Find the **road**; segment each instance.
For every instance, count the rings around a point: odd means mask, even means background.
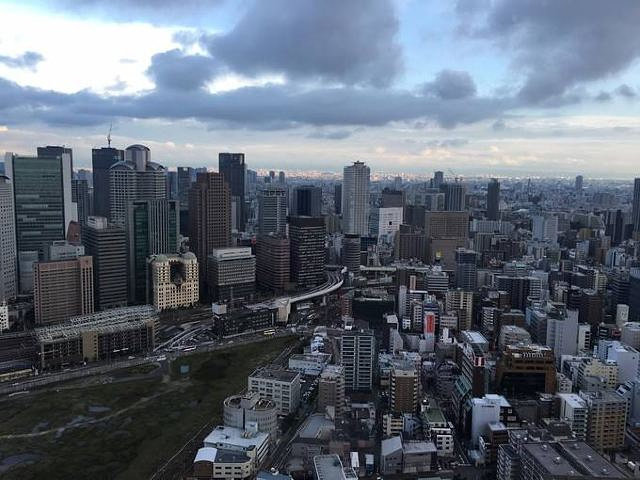
[[[278,330],[273,336],[266,337],[261,333],[255,333],[240,337],[235,337],[233,340],[199,345],[193,350],[189,351],[179,350],[173,351],[159,350],[152,356],[121,360],[97,365],[93,364],[67,371],[43,374],[10,384],[0,386],[0,395],[29,391],[56,383],[96,375],[101,375],[116,370],[150,363],[156,361],[172,360],[181,357],[199,353],[222,350],[235,347],[235,346],[261,342],[276,338],[296,335],[289,329]]]

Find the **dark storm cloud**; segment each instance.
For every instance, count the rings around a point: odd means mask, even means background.
[[[612,97],[610,93],[605,91],[601,91],[593,98],[598,102],[604,103],[612,100]]]
[[[424,89],[425,93],[432,94],[443,100],[462,99],[474,96],[476,93],[476,86],[473,79],[469,73],[465,71],[447,70],[442,70],[436,76],[435,80],[425,84]]]
[[[157,87],[161,89],[193,90],[203,87],[214,75],[218,69],[217,63],[213,58],[201,55],[186,55],[177,49],[155,54],[151,60],[151,64],[147,70],[147,74],[155,81]]]
[[[637,0],[617,0],[613,2],[598,0],[555,0],[551,1],[529,0],[495,0],[484,16],[476,11],[460,15],[463,22],[472,22],[460,30],[472,36],[491,40],[514,55],[514,66],[524,73],[524,82],[519,93],[521,100],[528,104],[540,104],[551,98],[561,98],[574,87],[618,73],[626,69],[640,54],[640,7]],[[460,2],[457,9],[464,11],[469,2]]]
[[[6,124],[43,121],[54,125],[60,123],[82,125],[99,122],[100,117],[106,122],[118,117],[137,118],[196,119],[206,124],[220,123],[251,128],[288,128],[300,125],[308,125],[320,127],[381,126],[391,122],[424,119],[437,123],[445,128],[452,128],[459,124],[466,124],[497,116],[514,105],[510,99],[484,98],[477,97],[455,100],[444,100],[430,96],[417,95],[408,91],[353,87],[322,88],[314,90],[301,90],[285,85],[269,85],[262,87],[248,87],[226,92],[212,94],[203,89],[160,88],[146,94],[105,97],[86,91],[67,94],[24,87],[0,78],[0,119]]]
[[[615,93],[619,95],[628,99],[633,99],[637,97],[637,93],[636,92],[633,88],[626,84],[623,84],[616,88]]]
[[[224,0],[45,0],[36,0],[43,8],[47,8],[56,13],[62,11],[66,14],[71,14],[83,17],[105,18],[109,20],[132,21],[149,21],[159,24],[174,24],[178,21],[189,23],[196,23],[205,15],[211,12],[213,8],[222,4]]]
[[[32,51],[28,51],[18,56],[10,56],[0,55],[0,63],[12,68],[18,68],[35,69],[38,63],[45,59],[41,54]]]
[[[245,14],[227,34],[203,36],[202,42],[214,56],[236,71],[248,75],[267,73],[280,73],[294,79],[307,79],[350,84],[381,86],[389,85],[401,68],[402,51],[395,38],[398,32],[399,23],[391,0],[270,0],[254,2]]]

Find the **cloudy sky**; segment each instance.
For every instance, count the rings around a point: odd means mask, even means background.
[[[216,166],[218,151],[244,151],[252,168],[272,168],[293,171],[337,171],[350,160],[364,160],[377,172],[425,174],[437,168],[463,174],[532,175],[576,175],[625,178],[640,172],[640,1],[629,0],[333,0],[0,0],[0,149],[30,154],[42,144],[65,144],[74,147],[74,163],[79,167],[90,166],[90,148],[103,145],[111,122],[114,146],[147,143],[155,160],[168,165]]]

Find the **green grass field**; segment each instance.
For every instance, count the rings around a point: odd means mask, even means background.
[[[0,473],[2,479],[26,479],[37,478],[60,479],[147,479],[205,424],[215,425],[220,422],[223,398],[246,388],[246,378],[256,366],[269,362],[295,340],[287,338],[238,347],[214,353],[193,355],[173,362],[170,380],[157,378],[146,380],[47,391],[31,396],[17,397],[0,403],[0,465],[9,457],[22,454],[38,455],[38,461],[30,465],[20,465]],[[101,418],[100,422],[69,428],[70,422],[79,422]],[[6,435],[33,434],[39,431],[47,432],[26,438],[7,438]],[[190,372],[186,376],[179,373],[181,364],[189,364]],[[179,461],[186,464],[193,459],[186,456]],[[139,376],[139,369],[131,373]]]

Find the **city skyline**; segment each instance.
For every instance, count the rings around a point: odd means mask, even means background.
[[[218,151],[245,151],[251,169],[276,168],[288,171],[336,172],[355,160],[366,161],[373,172],[420,174],[446,167],[465,175],[527,176],[570,176],[582,173],[587,178],[622,178],[633,175],[640,129],[637,80],[638,10],[631,1],[617,2],[615,10],[598,1],[582,2],[579,10],[572,1],[535,4],[524,1],[499,1],[481,5],[475,2],[401,1],[350,2],[296,2],[280,16],[284,3],[266,8],[262,3],[194,0],[181,3],[179,10],[168,1],[153,9],[148,2],[36,1],[4,3],[0,10],[6,20],[0,42],[0,140],[5,150],[25,155],[41,144],[67,145],[75,149],[74,167],[89,168],[92,148],[104,146],[111,122],[115,146],[145,143],[154,153],[153,160],[170,167],[198,164],[214,169]],[[566,52],[575,53],[568,62]]]

